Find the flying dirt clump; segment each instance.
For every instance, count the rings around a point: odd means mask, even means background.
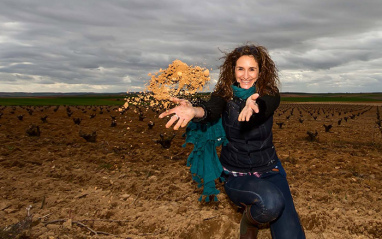
[[[201,92],[206,84],[210,81],[209,70],[199,66],[189,66],[185,63],[179,60],[175,60],[169,65],[167,69],[161,69],[156,73],[150,73],[147,75],[151,76],[150,82],[146,86],[146,92],[142,92],[126,98],[126,102],[120,111],[128,109],[130,105],[137,106],[141,106],[153,109],[166,109],[171,105],[170,98],[173,97],[185,98],[190,97],[198,92]]]
[[[190,95],[194,94],[198,91],[202,91],[205,84],[210,81],[209,70],[198,66],[189,66],[185,63],[179,60],[176,60],[171,63],[168,68],[164,70],[160,69],[160,71],[155,74],[148,73],[151,79],[147,88],[150,92],[152,92],[155,99],[160,100],[167,100],[171,97],[175,97],[185,95]]]

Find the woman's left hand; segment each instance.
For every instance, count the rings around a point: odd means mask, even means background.
[[[260,96],[258,95],[260,94],[256,93],[252,95],[246,100],[246,104],[245,106],[240,113],[238,119],[238,121],[249,121],[251,116],[254,114],[252,113],[259,113],[259,108],[257,102],[256,104],[256,99]]]

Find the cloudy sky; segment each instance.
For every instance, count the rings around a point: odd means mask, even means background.
[[[212,89],[219,73],[221,51],[228,51],[247,42],[256,43],[267,47],[279,70],[282,92],[382,92],[382,0],[308,0],[250,0],[246,1],[218,0],[200,1],[192,0],[80,0],[0,0],[0,92],[114,92],[141,91],[150,79],[147,73],[155,73],[171,64],[173,60],[178,59],[190,65],[197,65],[211,69]]]

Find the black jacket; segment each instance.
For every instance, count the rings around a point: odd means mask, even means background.
[[[238,98],[234,98],[227,102],[221,96],[212,95],[209,101],[200,104],[204,109],[206,113],[200,122],[208,122],[216,120],[222,116],[223,125],[229,143],[222,147],[220,158],[222,165],[229,170],[240,172],[263,172],[268,171],[276,165],[278,158],[273,143],[272,127],[273,123],[273,114],[280,103],[280,95],[273,96],[267,95],[258,98],[256,101],[259,106],[259,113],[255,113],[248,122],[239,122],[238,119],[239,114],[245,105],[245,101]]]

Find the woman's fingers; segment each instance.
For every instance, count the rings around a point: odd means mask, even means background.
[[[244,121],[244,110],[245,112],[244,108],[240,113],[238,119],[238,121]]]
[[[171,97],[170,100],[171,101],[176,104],[179,105],[175,107],[162,113],[157,117],[162,118],[163,118],[174,113],[175,113],[179,112],[180,106],[186,107],[184,106],[191,107],[193,106],[187,100],[181,99],[175,97]]]
[[[162,113],[157,117],[162,118],[163,118],[173,113],[172,110],[170,113],[170,110],[166,110],[166,111]]]
[[[240,113],[238,119],[238,121],[249,121],[249,120],[252,115],[252,109],[248,107],[244,107],[242,111]]]
[[[166,124],[166,126],[165,124],[166,128],[168,128],[172,126],[179,118],[175,113]]]
[[[259,95],[260,94],[256,93],[252,95],[251,94],[251,98],[254,102],[259,96]]]
[[[174,114],[166,124],[165,127],[168,128],[172,127],[174,124],[174,130],[178,130],[180,127],[184,127],[187,126],[187,125],[190,120],[188,120],[181,118],[176,114]]]
[[[186,127],[190,121],[191,120],[185,119],[184,118],[181,124],[181,127]]]
[[[253,114],[252,109],[249,108],[247,112],[246,113],[245,120],[248,121],[250,120],[250,118],[252,115]]]
[[[251,117],[254,113],[258,113],[259,112],[259,108],[257,104],[255,102],[254,104],[250,104],[244,107],[242,111],[240,113],[238,119],[238,121],[249,121]]]
[[[171,128],[174,124],[174,130],[178,130],[181,127],[185,127],[192,118],[195,117],[195,111],[193,108],[192,104],[187,100],[186,100],[173,97],[169,99],[171,100],[171,101],[177,104],[177,106],[173,108],[161,113],[158,117],[163,118],[172,114],[173,114],[170,119],[166,124],[166,128]]]
[[[243,112],[242,111],[239,115],[238,120],[239,122],[242,121],[242,116]]]
[[[174,103],[179,104],[181,100],[181,99],[174,97],[170,97],[170,99],[168,99]]]
[[[251,117],[254,113],[259,113],[259,108],[256,102],[256,100],[259,96],[259,94],[257,93],[255,93],[248,98],[246,102],[246,105],[240,113],[238,119],[238,121],[249,121]]]
[[[188,100],[176,98],[177,97],[171,97],[170,100],[171,101],[176,104],[181,105],[187,105],[187,104],[191,105]]]
[[[178,130],[181,126],[184,120],[185,119],[179,119],[175,126],[174,125],[174,130]]]
[[[251,109],[256,113],[259,113],[259,108],[257,103],[255,101],[254,103],[250,105]]]

